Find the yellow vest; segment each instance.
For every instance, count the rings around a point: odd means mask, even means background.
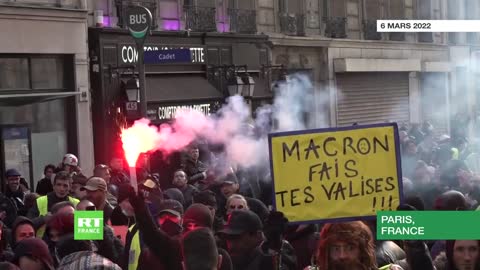
[[[139,259],[141,251],[141,248],[139,234],[139,230],[137,230],[132,238],[129,251],[128,268],[128,270],[137,270],[138,266]],[[135,225],[133,225],[129,228],[129,232],[132,232]]]
[[[458,160],[459,158],[459,150],[456,148],[451,148],[452,153],[453,152],[452,156],[452,160]]]
[[[38,197],[36,201],[37,203],[37,207],[39,211],[39,216],[46,216],[48,213],[48,198],[45,194],[45,196]],[[38,238],[42,238],[45,232],[46,224],[45,224],[41,226],[41,227],[37,229],[36,236]],[[76,206],[79,202],[79,200],[75,198],[68,196],[68,200],[76,207]]]

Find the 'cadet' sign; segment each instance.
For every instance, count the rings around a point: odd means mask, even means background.
[[[402,190],[400,161],[399,156],[397,125],[391,123],[367,126],[358,126],[343,128],[277,133],[271,134],[269,138],[272,175],[274,181],[275,209],[284,213],[290,222],[307,222],[319,220],[340,220],[355,219],[373,216],[380,210],[395,210],[400,203]]]

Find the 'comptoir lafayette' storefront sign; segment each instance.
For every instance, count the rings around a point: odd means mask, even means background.
[[[220,102],[212,102],[210,103],[194,104],[170,105],[158,106],[150,105],[148,106],[147,115],[150,120],[155,121],[163,121],[167,120],[174,119],[176,114],[180,110],[194,110],[202,113],[207,116],[212,114],[216,112],[220,106]]]
[[[200,46],[195,47],[177,46],[165,46],[145,45],[144,48],[145,52],[166,50],[185,49],[189,49],[190,53],[191,64],[206,64],[206,59],[205,48]],[[138,52],[133,44],[121,44],[118,49],[119,53],[119,64],[135,64],[138,60]]]

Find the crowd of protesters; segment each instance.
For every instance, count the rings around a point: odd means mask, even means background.
[[[38,181],[34,192],[16,169],[8,169],[5,174],[6,183],[5,192],[0,197],[0,269],[126,269],[204,270],[223,269],[246,270],[294,270],[298,269],[343,270],[401,269],[424,270],[480,270],[480,240],[418,241],[380,241],[375,239],[376,222],[358,221],[338,223],[291,225],[281,212],[272,211],[271,183],[268,170],[248,170],[225,163],[220,150],[199,143],[188,147],[171,166],[174,170],[156,170],[152,167],[137,170],[138,188],[133,188],[122,157],[113,158],[108,165],[98,164],[92,172],[81,171],[76,155],[66,154],[60,165],[46,165],[44,171],[44,178]],[[397,210],[449,210],[460,211],[477,209],[480,201],[480,158],[477,147],[461,137],[450,138],[446,135],[436,134],[430,123],[399,128],[405,202]],[[102,210],[104,215],[104,239],[91,241],[74,239],[74,210]]]

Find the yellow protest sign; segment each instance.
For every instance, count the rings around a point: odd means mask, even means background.
[[[395,123],[382,124],[366,126],[355,126],[343,128],[276,133],[270,134],[269,140],[271,167],[274,186],[275,210],[283,212],[290,222],[309,222],[319,220],[344,220],[375,216],[377,210],[395,210],[400,203],[402,191],[401,178],[400,156],[398,140],[398,129]]]

